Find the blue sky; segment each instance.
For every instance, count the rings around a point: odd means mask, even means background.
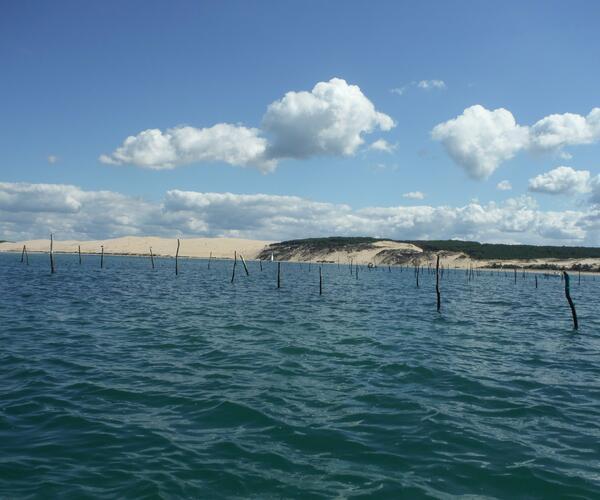
[[[11,221],[0,228],[9,239],[46,233],[44,221],[66,236],[109,237],[129,231],[168,234],[173,222],[152,229],[138,220],[120,227],[92,223],[61,225],[52,204],[33,204],[42,183],[66,186],[80,193],[107,191],[153,204],[164,213],[170,191],[299,197],[306,203],[344,204],[354,211],[414,206],[463,208],[475,200],[485,213],[493,204],[513,203],[534,214],[579,212],[579,216],[555,222],[552,230],[540,223],[499,231],[491,227],[516,217],[512,211],[486,223],[486,230],[471,224],[472,214],[438,232],[435,222],[406,223],[406,211],[389,218],[389,237],[473,237],[487,240],[600,244],[596,230],[600,141],[590,117],[590,133],[560,123],[562,138],[550,148],[533,139],[515,150],[512,130],[493,130],[476,145],[484,151],[477,159],[456,153],[478,133],[479,123],[500,107],[509,111],[520,127],[529,127],[548,116],[572,113],[584,119],[600,102],[600,36],[597,30],[598,2],[275,2],[66,2],[4,2],[0,19],[0,150],[0,182],[4,183],[3,219]],[[363,143],[348,150],[348,143],[333,143],[295,158],[278,157],[276,170],[266,174],[252,164],[217,161],[178,157],[175,169],[137,164],[130,156],[116,165],[100,162],[100,155],[113,155],[126,138],[154,128],[162,132],[187,124],[197,131],[222,123],[252,129],[270,145],[287,137],[279,128],[290,116],[280,114],[269,130],[263,121],[268,106],[291,92],[310,92],[316,84],[335,78],[359,87],[364,98],[396,125],[388,131],[376,126],[359,128],[356,135]],[[368,232],[385,237],[386,224],[377,218],[371,232],[368,217],[354,228],[346,213],[344,221],[316,220],[319,224],[286,231],[267,222],[255,231],[260,237],[310,236],[311,226],[318,234]],[[245,228],[219,224],[217,216],[202,211],[202,203],[184,209],[188,221],[173,229],[183,235],[249,235]],[[433,139],[432,130],[478,104],[485,110],[464,127]],[[530,180],[562,166],[572,169],[540,180],[532,191]],[[368,147],[380,138],[394,147],[390,153]],[[473,161],[496,164],[477,175]],[[51,194],[63,200],[78,195],[57,189]],[[498,190],[497,183],[507,180],[513,189]],[[423,199],[404,197],[411,192],[423,193]],[[571,231],[560,231],[560,224],[574,225]],[[498,151],[490,143],[509,142]],[[82,211],[84,201],[68,210]],[[224,219],[236,217],[231,206]],[[275,199],[274,210],[286,200]]]

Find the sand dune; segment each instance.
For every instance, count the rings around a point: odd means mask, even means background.
[[[54,241],[54,253],[76,253],[80,244],[82,253],[100,253],[103,244],[105,254],[132,255],[149,255],[151,246],[154,254],[160,256],[175,256],[178,241],[174,238],[148,237],[139,237],[130,236],[120,238],[89,241]],[[179,255],[185,257],[208,258],[211,253],[214,258],[233,258],[234,250],[241,254],[248,259],[254,259],[265,246],[272,242],[266,241],[230,238],[191,238],[181,240]],[[25,244],[29,252],[49,252],[49,240],[44,240],[32,240],[13,243],[0,243],[0,251],[20,252]]]

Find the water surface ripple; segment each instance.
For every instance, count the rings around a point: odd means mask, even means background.
[[[580,316],[581,331],[574,333],[560,278],[540,276],[537,291],[531,277],[483,273],[468,283],[464,271],[447,272],[442,280],[443,314],[435,313],[434,276],[424,271],[417,289],[412,271],[361,270],[357,281],[345,266],[324,265],[324,296],[319,296],[317,266],[283,263],[282,289],[276,290],[276,265],[249,262],[250,277],[238,272],[234,286],[229,282],[232,262],[195,260],[180,260],[180,275],[175,277],[173,259],[158,259],[154,272],[145,258],[105,257],[106,269],[99,269],[99,258],[87,255],[80,267],[75,256],[57,255],[58,273],[49,275],[47,255],[30,255],[30,266],[21,265],[17,254],[0,254],[0,498],[94,497],[303,498],[450,498],[463,495],[492,498],[597,498],[600,494],[600,319],[598,313],[599,279],[573,277],[572,294]]]

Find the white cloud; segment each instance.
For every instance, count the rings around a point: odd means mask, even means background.
[[[151,169],[171,169],[180,165],[210,162],[221,162],[233,165],[255,167],[264,172],[273,171],[279,160],[286,158],[304,159],[313,156],[346,156],[354,154],[359,146],[364,143],[363,136],[376,130],[389,131],[394,125],[393,120],[387,115],[376,110],[373,104],[361,91],[359,87],[338,78],[334,78],[329,81],[317,83],[311,92],[289,92],[281,99],[269,105],[263,119],[263,130],[224,123],[205,128],[181,126],[162,131],[158,129],[148,129],[128,138],[111,154],[100,156],[100,161],[109,164],[128,164]]]
[[[512,184],[507,180],[503,180],[498,183],[496,187],[497,187],[498,190],[503,191],[507,191],[512,190]]]
[[[444,81],[442,80],[438,80],[435,79],[431,80],[422,80],[417,83],[417,87],[421,89],[429,90],[434,89],[445,89],[446,85]]]
[[[385,139],[379,139],[375,141],[368,148],[377,151],[391,153],[395,150],[396,146],[396,145],[388,143]]]
[[[58,157],[55,155],[48,155],[47,158],[48,163],[50,164],[54,164],[58,162]]]
[[[164,132],[158,129],[148,129],[126,139],[122,145],[109,155],[103,155],[99,158],[103,163],[114,164],[129,164],[152,169],[171,169],[179,165],[202,162],[223,162],[231,165],[254,166],[263,171],[269,171],[275,168],[276,162],[265,158],[267,143],[265,138],[261,137],[258,129],[222,123],[203,129],[186,126],[169,129]]]
[[[402,95],[405,93],[409,86],[407,85],[406,85],[402,87],[398,87],[390,89],[390,92],[397,95]]]
[[[570,167],[561,166],[537,176],[529,180],[529,191],[551,194],[578,194],[590,192],[590,172],[586,170],[576,170]]]
[[[600,244],[600,212],[593,207],[586,211],[541,211],[530,197],[511,199],[500,204],[473,202],[458,207],[422,205],[354,208],[347,205],[313,201],[301,197],[258,194],[208,193],[178,190],[167,191],[161,202],[152,202],[107,191],[87,191],[71,185],[0,183],[0,239],[14,240],[44,237],[53,231],[58,239],[99,239],[126,235],[189,236],[221,236],[272,239],[286,239],[313,236],[344,235],[366,235],[399,239],[436,239],[455,238],[496,242],[563,244]]]
[[[402,194],[403,198],[414,200],[421,200],[425,198],[425,196],[422,192],[418,191],[412,191],[414,192],[409,192]]]
[[[270,104],[263,119],[263,127],[272,137],[269,156],[273,158],[306,158],[319,155],[352,155],[364,141],[362,135],[378,129],[386,131],[394,127],[394,121],[387,115],[377,111],[371,101],[365,97],[357,85],[348,85],[346,81],[338,78],[334,78],[327,82],[318,82],[310,92],[289,92],[281,99]]]
[[[390,92],[397,95],[404,95],[409,88],[416,87],[423,90],[435,90],[433,89],[442,90],[447,88],[446,84],[443,80],[434,79],[430,80],[413,81],[403,86],[390,89]]]
[[[573,155],[566,151],[558,151],[558,153],[557,153],[559,158],[565,160],[569,160],[573,158]]]
[[[570,113],[550,115],[540,120],[530,127],[518,125],[512,113],[504,108],[489,110],[478,104],[465,109],[460,116],[437,125],[432,131],[432,138],[441,142],[454,161],[466,170],[467,174],[475,179],[484,179],[490,176],[501,163],[512,158],[520,151],[541,152],[554,152],[560,155],[569,155],[561,151],[563,147],[600,142],[600,108],[595,108],[586,116]]]
[[[560,148],[567,146],[593,143],[600,140],[600,108],[595,108],[585,117],[574,113],[553,114],[543,118],[534,124],[530,130],[530,145],[532,149],[537,149],[545,151],[550,150],[560,150]]]
[[[475,179],[484,179],[490,176],[502,162],[511,158],[526,145],[528,138],[527,129],[516,124],[514,117],[508,110],[501,108],[491,111],[478,104],[465,109],[463,113],[457,117],[434,127],[432,134],[433,139],[441,142],[455,162],[464,168],[469,176]]]

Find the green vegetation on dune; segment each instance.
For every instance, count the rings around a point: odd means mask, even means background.
[[[527,245],[492,244],[455,240],[433,240],[429,241],[415,240],[413,241],[406,241],[422,248],[424,251],[446,251],[463,252],[475,259],[505,260],[514,259],[535,259],[546,258],[567,259],[600,258],[600,248],[594,247],[545,246]]]
[[[548,246],[526,245],[492,244],[469,241],[453,240],[390,240],[402,243],[409,243],[419,247],[428,252],[446,251],[457,252],[462,252],[475,259],[503,260],[518,259],[537,259],[546,258],[567,259],[600,258],[600,248],[594,247]],[[272,249],[285,249],[289,251],[293,249],[301,249],[305,251],[318,251],[329,250],[333,251],[342,249],[355,250],[359,247],[368,246],[378,241],[389,240],[385,238],[359,237],[325,237],[290,240],[272,245]]]
[[[369,244],[383,240],[382,238],[362,237],[325,237],[321,238],[312,238],[289,240],[274,244],[274,246],[293,247],[299,247],[308,248],[316,250],[333,249],[338,249],[350,246]]]

